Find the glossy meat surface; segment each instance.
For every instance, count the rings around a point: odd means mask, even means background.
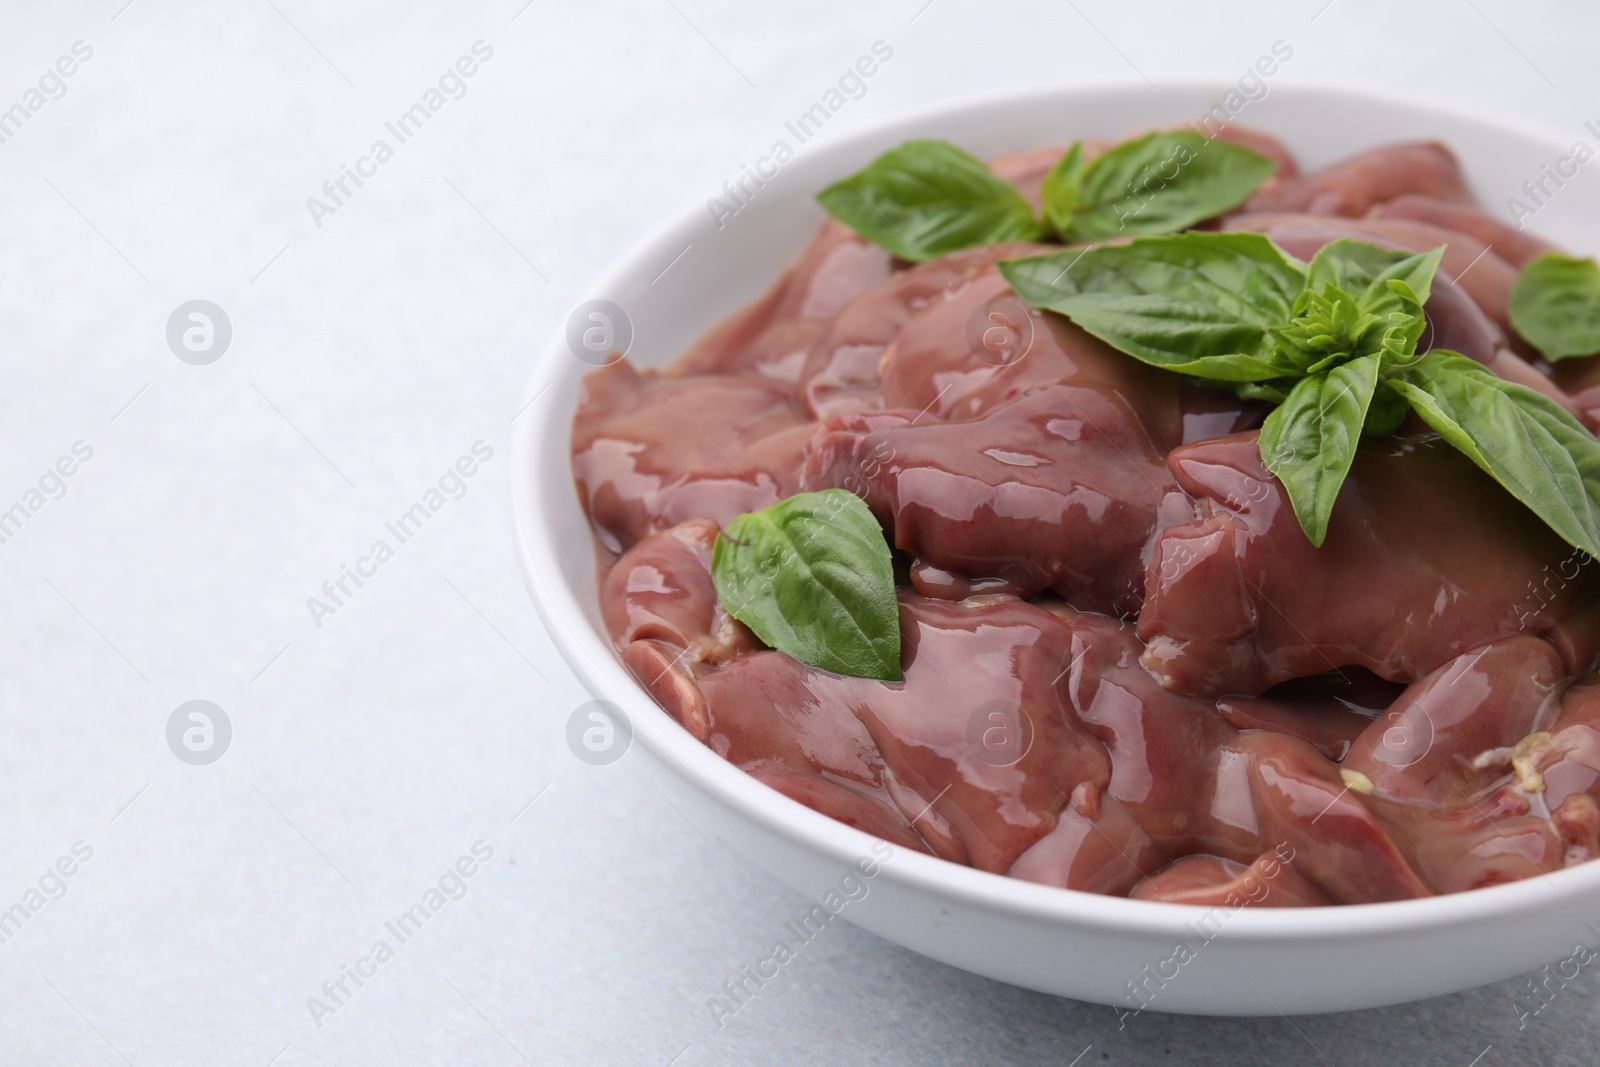
[[[1063,710],[1062,694],[1055,682],[1062,670],[1071,632],[1055,615],[1013,598],[980,598],[958,603],[938,602],[907,593],[901,596],[904,682],[894,685],[843,677],[802,665],[776,652],[747,656],[700,680],[709,710],[710,746],[738,765],[760,774],[778,760],[789,774],[806,769],[829,780],[875,785],[935,854],[992,871],[1005,872],[1029,847],[1056,827],[1057,817],[1079,785],[1102,788],[1110,771],[1107,755]],[[1026,731],[1026,743],[1008,747],[995,731]],[[988,730],[993,747],[982,744]]]
[[[1548,591],[1542,583],[1572,558],[1571,549],[1460,453],[1434,437],[1363,442],[1335,507],[1324,545],[1312,547],[1296,520],[1281,486],[1262,466],[1254,433],[1180,447],[1168,461],[1181,486],[1202,502],[1203,517],[1163,529],[1150,560],[1138,630],[1148,645],[1144,660],[1170,689],[1199,696],[1253,695],[1285,680],[1356,665],[1392,681],[1413,681],[1460,653],[1520,632],[1549,630],[1593,596],[1588,570]]]
[[[844,306],[890,275],[891,258],[886,251],[864,240],[842,224],[829,219],[805,249],[796,263],[760,300],[725,321],[682,356],[675,368],[680,373],[753,373],[783,381],[795,381],[811,345]]]
[[[1390,219],[1405,219],[1428,224],[1468,235],[1492,249],[1495,254],[1513,267],[1520,268],[1528,261],[1555,248],[1552,244],[1524,230],[1520,230],[1488,215],[1473,205],[1459,201],[1408,193],[1380,203],[1372,208],[1369,217],[1379,220]]]
[[[958,590],[980,589],[1030,595],[1050,588],[1083,607],[1118,614],[1138,609],[1143,548],[1162,518],[1193,513],[1138,417],[1117,393],[1095,386],[1055,385],[1037,389],[973,422],[913,423],[861,432],[847,420],[825,423],[810,447],[801,486],[807,489],[845,487],[862,495],[893,535],[893,544],[913,556],[913,576],[925,593],[932,590],[915,576],[929,568],[944,573]]]
[[[591,522],[606,549],[620,552],[650,533],[699,516],[724,523],[741,513],[770,505],[796,491],[801,460],[810,428],[794,402],[792,387],[754,377],[729,375],[676,376],[637,371],[624,359],[592,372],[584,380],[572,436],[574,473]]]
[[[1000,260],[1047,252],[1049,247],[1018,243],[986,246],[961,251],[898,272],[846,304],[812,344],[799,371],[800,396],[808,411],[819,418],[881,406],[879,367],[888,348],[917,314],[957,295]]]
[[[1451,202],[1472,203],[1457,161],[1449,149],[1435,141],[1388,145],[1366,151],[1320,170],[1295,177],[1271,179],[1247,206],[1247,210],[1359,217],[1378,204],[1406,194],[1420,194]]]
[[[1056,383],[1101,386],[1113,391],[1133,407],[1156,444],[1170,446],[1182,438],[1182,379],[1125,357],[1061,316],[1026,306],[995,269],[991,268],[906,321],[880,359],[879,385],[885,406],[925,411],[943,420],[973,420],[1025,393]]]

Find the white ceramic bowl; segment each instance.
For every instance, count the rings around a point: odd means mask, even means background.
[[[841,916],[894,942],[963,969],[1040,991],[1131,1009],[1238,1015],[1328,1012],[1397,1003],[1465,989],[1538,967],[1600,938],[1600,862],[1504,886],[1416,901],[1354,906],[1224,912],[1055,889],[979,871],[901,849],[875,873],[864,899],[846,904]],[[943,137],[981,156],[1197,119],[1232,86],[1191,84],[1155,88],[1140,85],[1021,93],[934,111],[805,148],[720,229],[699,202],[629,251],[589,292],[624,307],[635,329],[629,358],[643,366],[664,364],[719,319],[766,289],[823,218],[813,192],[909,137]],[[818,902],[870,851],[875,839],[787,799],[716,756],[661,711],[620,664],[604,635],[597,604],[594,555],[569,468],[569,431],[579,380],[590,368],[571,354],[563,327],[540,357],[526,396],[536,398],[518,421],[513,461],[514,512],[525,574],[539,612],[570,666],[591,692],[625,709],[636,739],[628,758],[657,764],[646,769],[705,832]],[[1481,203],[1503,218],[1506,199],[1568,152],[1576,136],[1536,135],[1477,117],[1341,89],[1272,86],[1267,96],[1244,106],[1235,121],[1270,131],[1288,143],[1308,170],[1368,146],[1401,139],[1440,138],[1460,154]],[[1596,252],[1600,191],[1592,177],[1560,188],[1528,225],[1578,252]]]

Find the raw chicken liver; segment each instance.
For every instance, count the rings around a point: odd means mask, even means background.
[[[953,862],[1061,888],[1218,908],[1307,906],[1400,900],[1526,878],[1600,857],[1600,585],[1596,569],[1458,452],[1412,422],[1397,436],[1362,444],[1321,547],[1312,547],[1259,454],[1256,431],[1268,407],[1131,360],[1059,316],[1022,305],[995,263],[1058,246],[981,246],[910,266],[829,220],[767,294],[710,332],[664,374],[617,361],[585,379],[572,432],[572,470],[601,552],[601,617],[622,661],[659,706],[712,751],[792,800],[872,835]],[[1278,172],[1243,209],[1207,226],[1260,231],[1301,260],[1340,237],[1419,251],[1446,245],[1421,345],[1453,348],[1600,423],[1600,369],[1574,359],[1555,374],[1507,331],[1506,296],[1519,266],[1548,247],[1478,212],[1449,151],[1431,142],[1382,147],[1308,174],[1267,134],[1227,133],[1278,161]],[[895,551],[903,681],[833,675],[767,647],[720,603],[710,572],[713,549],[725,523],[801,491],[841,487],[865,499]],[[994,164],[1034,203],[1060,147],[1019,152]]]

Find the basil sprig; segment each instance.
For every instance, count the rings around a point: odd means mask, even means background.
[[[1523,268],[1510,292],[1508,310],[1512,328],[1550,361],[1600,353],[1600,269],[1592,259],[1580,259],[1556,253],[1547,253],[1532,260]]]
[[[1600,442],[1559,405],[1532,389],[1503,381],[1471,359],[1445,350],[1415,353],[1426,324],[1423,312],[1444,249],[1415,254],[1342,239],[1323,246],[1308,264],[1287,255],[1259,233],[1190,233],[1002,262],[999,268],[1018,293],[1032,305],[1061,313],[1120,351],[1160,368],[1228,384],[1242,395],[1277,402],[1258,436],[1263,464],[1282,482],[1302,528],[1313,545],[1322,545],[1338,492],[1349,472],[1360,438],[1386,435],[1400,428],[1408,407],[1573,545],[1595,556],[1600,546]]]
[[[1275,170],[1275,163],[1241,146],[1208,138],[1194,131],[1154,132],[1119,144],[1086,163],[1082,142],[1074,142],[1041,185],[1042,221],[1021,193],[977,158],[950,143],[937,140],[911,140],[879,156],[863,170],[825,188],[817,197],[823,208],[862,236],[906,260],[922,261],[971,246],[1052,236],[1068,243],[1177,231],[1238,206]]]
[[[881,527],[862,499],[841,488],[795,495],[761,510],[738,516],[723,529],[713,546],[711,574],[715,591],[730,614],[750,628],[763,642],[808,665],[845,675],[893,681],[901,680],[899,617],[891,555]]]

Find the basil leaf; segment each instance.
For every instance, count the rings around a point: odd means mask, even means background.
[[[1404,423],[1410,408],[1404,397],[1393,390],[1386,380],[1382,378],[1380,369],[1380,379],[1369,404],[1362,432],[1362,436],[1375,438],[1388,436],[1398,431]]]
[[[1387,284],[1397,280],[1407,286],[1418,304],[1425,304],[1431,292],[1431,285],[1446,246],[1423,253],[1386,249],[1370,243],[1347,239],[1339,239],[1322,246],[1311,259],[1307,273],[1307,289],[1319,291],[1329,283],[1352,295],[1364,311],[1378,311],[1394,292]]]
[[[1550,361],[1600,353],[1600,269],[1592,259],[1581,259],[1548,252],[1525,265],[1511,289],[1508,310],[1512,328]]]
[[[1187,233],[1172,236],[1139,238],[1129,244],[1063,252],[999,263],[1002,274],[1027,303],[1067,315],[1083,329],[1133,357],[1168,370],[1224,381],[1261,381],[1297,374],[1297,368],[1277,356],[1273,329],[1283,327],[1304,284],[1304,265],[1280,252],[1264,235],[1253,233]]]
[[[795,495],[764,509],[738,516],[721,531],[713,547],[711,573],[715,590],[727,610],[766,643],[805,664],[844,675],[896,681],[901,679],[899,616],[890,550],[878,522],[862,499],[841,488]]]
[[[1435,431],[1475,462],[1572,545],[1595,557],[1600,553],[1600,441],[1550,398],[1528,387],[1504,381],[1477,362],[1448,350],[1433,350],[1388,381]]]
[[[1405,282],[1390,278],[1385,284],[1385,291],[1376,291],[1371,295],[1363,297],[1363,308],[1374,315],[1387,320],[1388,325],[1379,342],[1382,353],[1392,362],[1405,361],[1415,354],[1418,342],[1427,325],[1423,304],[1426,298],[1420,297]]]
[[[1155,132],[1121,143],[1098,156],[1084,168],[1068,228],[1062,231],[1064,240],[1082,242],[1122,236],[1174,233],[1240,205],[1276,168],[1276,163],[1239,145],[1210,138],[1192,131]]]
[[[1072,218],[1078,203],[1078,192],[1084,174],[1083,147],[1081,141],[1075,141],[1047,174],[1041,185],[1040,195],[1044,218],[1056,235],[1063,237],[1069,232]]]
[[[970,246],[1038,238],[1042,232],[1028,201],[1008,182],[993,173],[982,161],[945,141],[915,139],[878,156],[867,168],[822,190],[816,197],[824,209],[867,239],[906,260],[922,261]]]
[[[1234,383],[1231,387],[1235,394],[1244,400],[1261,401],[1276,404],[1284,402],[1299,379],[1288,377],[1278,379],[1243,383]]]
[[[1284,402],[1267,416],[1258,439],[1263,464],[1282,482],[1305,534],[1314,546],[1321,547],[1339,491],[1349,472],[1379,377],[1379,359],[1368,355],[1333,367],[1329,371],[1301,379]]]

